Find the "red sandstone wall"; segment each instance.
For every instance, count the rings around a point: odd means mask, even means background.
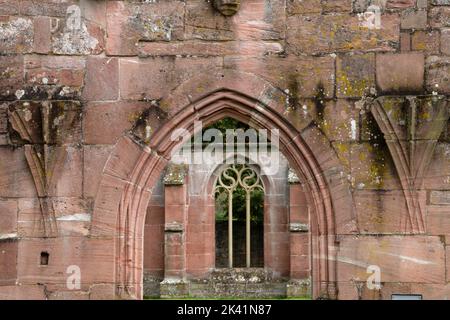
[[[266,80],[291,96],[282,114],[300,131],[312,124],[305,115],[313,118],[335,152],[349,187],[342,192],[352,194],[353,203],[333,204],[354,216],[351,223],[337,214],[338,241],[331,250],[337,250],[339,299],[358,298],[355,282],[367,280],[366,266],[377,265],[382,269],[382,291],[362,289],[362,298],[390,298],[390,293],[420,293],[426,298],[448,298],[450,294],[449,277],[450,255],[450,127],[447,120],[424,172],[423,183],[418,188],[425,228],[421,233],[404,225],[408,211],[398,164],[381,138],[375,121],[363,107],[368,97],[416,95],[450,95],[450,2],[446,0],[382,0],[381,30],[369,30],[361,26],[357,14],[365,11],[369,0],[332,0],[243,0],[239,13],[230,19],[220,15],[205,0],[115,1],[1,0],[0,5],[0,298],[112,298],[115,291],[115,266],[117,249],[112,237],[92,237],[90,228],[94,204],[105,164],[119,137],[132,127],[144,110],[150,113],[149,124],[156,127],[168,106],[158,105],[158,101],[195,76],[219,74],[225,70],[238,70]],[[67,267],[77,265],[81,271],[81,288],[73,290],[67,288]],[[154,260],[145,262],[160,272],[162,246],[154,245]],[[40,266],[40,252],[49,252],[49,266]],[[161,228],[157,219],[145,226],[145,231]],[[387,101],[395,114],[403,105]],[[400,127],[405,125],[400,112],[396,117]],[[82,18],[80,25],[75,21],[78,9]],[[149,211],[154,207],[162,208],[152,201]]]

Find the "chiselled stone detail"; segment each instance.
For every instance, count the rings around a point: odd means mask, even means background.
[[[432,157],[437,141],[449,118],[449,111],[447,99],[442,96],[427,96],[391,97],[387,96],[376,99],[371,105],[371,111],[383,134],[394,162],[403,190],[407,204],[408,214],[403,223],[403,227],[406,232],[421,233],[425,232],[424,202],[419,198],[425,174]]]
[[[9,107],[9,117],[12,128],[18,133],[21,139],[25,142],[24,149],[25,157],[33,179],[38,197],[42,216],[40,221],[41,225],[36,227],[46,236],[55,236],[57,233],[57,226],[52,198],[55,183],[62,171],[62,167],[66,158],[67,154],[66,148],[64,144],[68,139],[72,138],[74,123],[79,122],[79,104],[70,102],[49,102],[37,103],[23,102]]]

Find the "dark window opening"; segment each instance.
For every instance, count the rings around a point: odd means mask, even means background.
[[[41,252],[40,259],[40,265],[48,265],[49,261],[49,253],[45,252]]]

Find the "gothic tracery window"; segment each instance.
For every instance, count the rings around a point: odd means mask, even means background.
[[[263,210],[264,187],[259,174],[251,167],[245,164],[233,164],[224,168],[219,175],[215,186],[216,202],[216,267],[263,267]],[[223,258],[227,255],[227,259]]]

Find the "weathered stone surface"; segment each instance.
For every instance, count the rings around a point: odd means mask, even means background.
[[[83,195],[86,197],[95,197],[97,192],[101,177],[102,172],[108,158],[113,149],[113,146],[84,146],[84,157],[83,180]]]
[[[34,32],[33,47],[33,51],[40,54],[48,54],[51,50],[51,25],[52,21],[50,17],[36,17],[34,20]]]
[[[118,98],[119,94],[118,90],[119,72],[119,68],[118,59],[116,58],[89,57],[86,62],[86,66],[87,72],[85,78],[85,84],[83,92],[83,98],[92,101],[115,100]]]
[[[183,21],[185,3],[181,1],[175,1],[168,3],[151,3],[141,4],[121,2],[117,1],[113,2],[108,1],[107,6],[107,22],[108,34],[106,42],[106,50],[108,54],[119,55],[131,55],[137,53],[137,44],[140,40],[145,41],[161,41],[182,40],[183,36]]]
[[[431,191],[430,196],[430,202],[431,204],[444,205],[450,205],[450,192],[442,191]]]
[[[278,87],[292,95],[294,101],[300,97],[314,97],[322,95],[326,97],[331,97],[334,95],[335,75],[334,69],[335,60],[332,56],[316,57],[294,57],[280,58],[272,57],[260,58],[238,57],[225,57],[225,67],[232,68],[236,68],[257,74],[278,85]],[[293,109],[299,106],[287,106]]]
[[[450,29],[442,29],[441,32],[440,45],[441,43],[441,53],[446,55],[450,55]]]
[[[341,51],[345,52],[355,50],[365,49],[390,51],[395,48],[391,45],[399,40],[399,19],[397,15],[393,14],[382,15],[382,28],[379,30],[373,30],[369,31],[365,28],[359,26],[359,21],[357,17],[341,14],[337,15],[317,15],[305,16],[301,15],[289,17],[287,21],[288,26],[287,35],[288,46],[287,51],[291,53],[298,54],[330,53],[336,51]],[[347,25],[351,25],[354,32],[347,32]]]
[[[357,189],[379,189],[383,190],[396,189],[399,187],[399,182],[396,174],[394,165],[387,146],[376,142],[371,142],[367,143],[363,143],[351,146],[350,148],[344,145],[340,146],[341,151],[348,149],[350,153],[351,181],[352,186]]]
[[[10,235],[14,234],[17,230],[17,202],[14,198],[9,200],[0,200],[0,238],[6,235]]]
[[[122,58],[120,61],[120,93],[122,99],[143,100],[158,100],[176,86],[199,72],[214,72],[215,66],[222,64],[220,59],[209,60],[202,58],[196,58],[178,59],[174,60],[169,58],[139,59],[131,58]]]
[[[338,255],[339,267],[339,278],[350,280],[352,279],[365,281],[370,274],[366,272],[366,268],[371,265],[376,265],[381,269],[382,282],[407,282],[416,283],[443,284],[446,280],[443,272],[445,256],[445,250],[444,246],[438,237],[418,236],[387,236],[382,238],[369,236],[365,236],[355,237],[350,236],[342,238],[340,248]]]
[[[410,8],[415,6],[416,2],[415,0],[387,0],[386,3],[386,8],[390,8],[394,9],[397,8],[401,9]],[[382,0],[381,2],[383,2]]]
[[[450,148],[448,144],[442,143],[438,143],[435,150],[434,154],[424,180],[424,186],[426,189],[437,190],[448,190],[450,185]]]
[[[12,55],[10,56],[0,56],[0,96],[4,99],[16,99],[18,95],[21,97],[25,92],[21,91],[23,84],[23,57],[19,55]]]
[[[420,92],[423,90],[424,78],[424,58],[423,54],[415,53],[405,53],[403,54],[378,54],[376,63],[377,67],[377,82],[379,89],[383,92]]]
[[[44,291],[45,289],[43,285],[27,285],[23,286],[12,285],[8,286],[0,286],[0,299],[5,300],[43,300],[47,298]]]
[[[101,26],[96,23],[92,23],[84,19],[85,11],[77,5],[72,5],[67,8],[65,18],[65,19],[56,19],[56,27],[52,27],[52,35],[51,39],[52,43],[52,51],[56,54],[82,55],[89,54],[98,54],[104,50],[104,31]],[[88,7],[87,12],[90,12]]]
[[[88,240],[87,238],[75,237],[62,237],[53,239],[24,240],[19,243],[18,266],[18,281],[23,285],[37,283],[41,277],[45,277],[48,289],[52,291],[67,291],[67,278],[72,274],[67,272],[67,268],[74,265],[79,267],[81,271],[81,290],[87,290],[93,283],[111,283],[113,275],[112,268],[113,264],[110,256],[107,252],[113,248],[113,241],[108,240],[94,239]],[[49,252],[49,260],[47,266],[39,266],[39,259],[41,251]],[[96,270],[101,270],[102,276],[98,277]]]
[[[287,9],[288,13],[292,15],[295,14],[320,13],[322,9],[321,6],[321,0],[304,1],[300,0],[294,0],[292,1],[288,1],[287,4]]]
[[[436,92],[444,94],[450,94],[450,58],[447,57],[431,56],[426,59],[426,84],[428,91],[432,92]]]
[[[442,6],[440,7],[432,7],[429,12],[430,19],[429,23],[432,28],[435,28],[450,27],[450,19],[449,21],[450,13],[450,7],[446,6]]]
[[[427,230],[429,234],[434,235],[446,235],[450,233],[450,210],[448,206],[427,206]]]
[[[338,56],[337,63],[336,79],[337,85],[337,97],[359,97],[371,92],[369,91],[375,87],[375,54],[367,54],[365,55],[346,55]]]
[[[63,17],[66,15],[68,7],[76,3],[76,1],[72,0],[61,2],[62,1],[47,0],[43,0],[38,2],[31,0],[20,1],[19,8],[20,6],[20,13],[24,15],[35,16],[46,16]]]
[[[424,51],[431,54],[437,54],[439,51],[439,45],[440,43],[439,38],[439,34],[435,32],[433,32],[417,31],[413,33],[412,40],[412,50],[417,51]]]
[[[343,99],[339,99],[336,101],[328,101],[324,103],[322,108],[316,108],[314,118],[320,128],[331,142],[338,141],[342,143],[358,139],[359,135],[359,129],[356,125],[359,118],[359,111],[355,107],[353,101]]]
[[[84,76],[84,72],[86,65],[84,58],[62,56],[27,55],[24,60],[25,70],[25,78],[27,82],[32,85],[36,84],[51,85],[60,85],[74,87],[81,87],[83,84]]]
[[[2,165],[0,167],[0,195],[3,197],[33,197],[36,195],[36,191],[24,154],[23,148],[19,148],[14,150],[8,147],[0,147],[0,153],[2,161]]]
[[[27,53],[32,51],[33,41],[34,36],[33,29],[33,22],[30,18],[16,17],[3,17],[0,21],[0,51],[5,54],[10,53]]]
[[[140,102],[136,103],[118,102],[105,102],[101,103],[91,103],[86,106],[84,119],[84,142],[87,144],[114,144],[120,136],[130,129],[141,115],[144,110],[152,106],[148,103]],[[104,128],[100,131],[98,128]]]
[[[15,1],[7,0],[1,0],[0,3],[0,14],[3,15],[15,15],[19,13],[19,2]]]
[[[17,274],[17,263],[18,247],[18,243],[17,239],[1,239],[0,242],[0,289],[4,286],[16,284]]]
[[[402,192],[397,190],[391,191],[385,191],[381,190],[373,191],[367,191],[357,190],[355,193],[355,203],[358,214],[358,226],[361,233],[376,234],[400,234],[405,232],[403,224],[407,210],[406,203],[403,199],[404,196]]]
[[[402,12],[401,21],[401,28],[404,29],[426,29],[427,27],[427,11],[425,10],[406,10]]]

